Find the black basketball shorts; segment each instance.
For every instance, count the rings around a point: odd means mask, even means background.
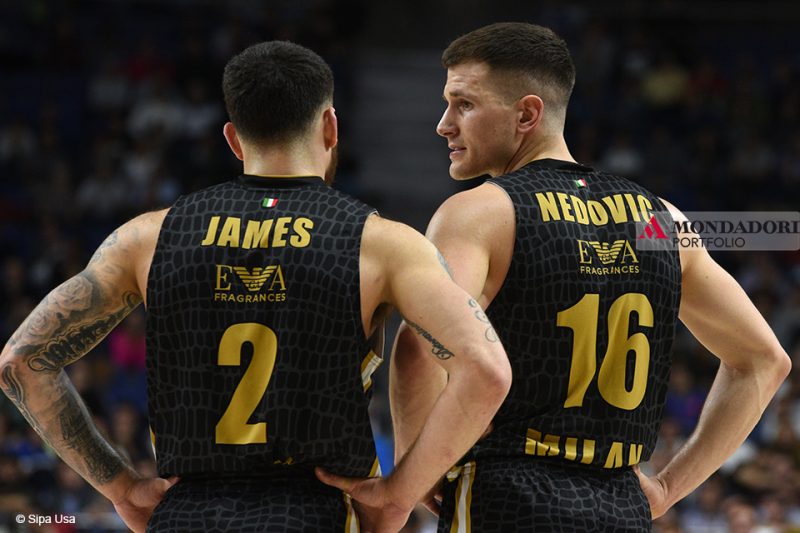
[[[438,527],[438,533],[551,532],[575,533],[580,532],[635,533],[651,531],[651,516],[649,504],[634,473],[630,468],[605,471],[587,471],[581,467],[522,457],[482,459],[471,461],[451,471],[444,482],[442,507]]]
[[[295,479],[227,480],[202,480],[180,481],[170,489],[155,510],[148,524],[147,531],[154,533],[197,532],[274,533],[358,533],[358,520],[353,510],[349,499],[342,492],[310,479]]]

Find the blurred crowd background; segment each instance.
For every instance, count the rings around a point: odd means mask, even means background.
[[[313,48],[331,63],[336,77],[336,105],[342,129],[338,186],[422,231],[435,206],[459,188],[447,178],[446,144],[435,136],[444,76],[437,57],[450,40],[479,25],[500,20],[524,20],[550,26],[569,42],[579,74],[567,121],[567,140],[578,162],[632,177],[685,210],[798,210],[800,203],[800,52],[796,35],[800,6],[793,2],[692,1],[538,2],[516,7],[513,2],[465,0],[368,2],[364,0],[202,1],[32,0],[0,3],[0,336],[3,343],[49,289],[81,270],[98,243],[119,224],[145,210],[169,205],[181,194],[236,176],[241,170],[220,134],[225,115],[219,86],[226,60],[252,42],[287,38]],[[751,437],[722,470],[656,523],[658,532],[800,532],[800,254],[796,252],[747,253],[719,252],[714,255],[742,284],[793,359],[795,368]],[[23,530],[13,522],[16,513],[78,514],[77,524],[44,527],[43,531],[114,531],[123,528],[109,504],[52,454],[4,397],[0,399],[0,532]],[[100,428],[145,473],[154,473],[146,417],[144,313],[140,308],[89,355],[68,369]],[[653,472],[668,461],[693,430],[716,369],[716,360],[682,328],[675,343],[675,361],[658,447],[646,470]],[[391,436],[385,363],[376,378],[373,418],[385,472],[391,468]],[[407,531],[434,531],[430,517],[420,511],[410,521]],[[414,98],[391,98],[408,83]],[[376,139],[393,139],[384,152],[374,149]],[[435,165],[423,164],[423,150],[434,153]],[[394,115],[420,119],[392,121]]]

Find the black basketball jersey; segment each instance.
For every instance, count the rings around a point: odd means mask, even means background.
[[[379,362],[364,335],[361,316],[359,254],[363,226],[374,209],[325,185],[318,177],[260,177],[247,175],[180,198],[165,217],[154,255],[147,286],[147,368],[149,408],[159,475],[210,476],[308,475],[315,465],[351,477],[369,475],[376,458],[368,411],[370,375]]]
[[[539,160],[488,182],[503,189],[513,202],[516,220],[515,246],[506,280],[487,311],[508,354],[514,374],[510,393],[494,419],[494,431],[472,449],[475,456],[503,456],[525,454],[599,468],[618,468],[647,460],[653,449],[665,399],[679,303],[681,272],[677,250],[639,250],[636,240],[653,212],[667,211],[660,199],[636,183],[577,164],[552,160]]]

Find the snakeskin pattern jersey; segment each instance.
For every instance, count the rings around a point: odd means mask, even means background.
[[[271,478],[267,484],[262,480],[244,478],[239,480],[200,480],[179,483],[169,490],[150,518],[147,529],[148,533],[202,532],[213,533],[357,533],[359,529],[358,521],[349,502],[342,493],[313,480],[295,478],[289,479]]]
[[[369,381],[363,370],[376,366],[361,321],[359,254],[363,226],[374,209],[325,185],[320,177],[259,177],[246,175],[178,199],[164,220],[147,282],[147,369],[149,408],[159,475],[196,479],[291,476],[313,478],[312,467],[319,466],[341,475],[369,476],[376,458],[368,413]]]
[[[467,458],[503,457],[524,455],[596,469],[627,467],[648,459],[653,450],[665,400],[680,294],[681,269],[677,250],[672,249],[646,250],[637,248],[637,240],[654,212],[667,211],[660,199],[632,181],[573,163],[539,159],[514,172],[488,181],[506,192],[514,205],[516,220],[516,241],[506,280],[487,311],[510,358],[514,380],[509,394],[494,420],[494,430],[475,446]]]
[[[541,461],[534,458],[497,458],[468,462],[444,483],[442,505],[438,528],[438,533],[491,533],[495,532],[534,533],[640,533],[652,531],[650,505],[641,488],[635,473],[630,469],[587,469],[570,462]]]

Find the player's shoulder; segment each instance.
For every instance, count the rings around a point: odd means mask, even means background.
[[[133,234],[146,234],[154,232],[158,233],[164,220],[169,212],[171,208],[166,208],[143,213],[133,218],[121,226],[118,231],[122,231]]]
[[[514,206],[508,194],[501,188],[489,181],[475,188],[457,193],[444,201],[434,214],[428,228],[428,236],[444,232],[456,232],[465,235],[487,234],[493,228],[503,227],[514,220]]]
[[[385,218],[376,213],[372,213],[367,218],[364,227],[362,238],[362,248],[375,249],[390,249],[398,247],[409,241],[414,241],[424,238],[421,234],[411,227],[405,224]]]
[[[162,222],[169,212],[171,208],[167,207],[167,208],[158,209],[146,212],[139,215],[130,220],[129,223],[145,226],[159,225]]]
[[[462,216],[466,211],[466,214],[471,214],[476,211],[484,212],[487,209],[493,209],[502,208],[508,200],[508,194],[492,182],[488,181],[479,186],[471,189],[454,194],[444,201],[437,212],[441,212],[453,217]]]
[[[673,219],[677,222],[687,221],[688,219],[684,213],[678,208],[670,202],[659,196],[659,200],[662,202],[669,212]]]
[[[682,274],[686,276],[689,271],[693,269],[695,265],[706,263],[710,257],[705,247],[688,244],[694,242],[698,235],[692,230],[690,225],[682,224],[678,224],[678,231],[679,255]],[[689,218],[677,207],[670,202],[661,197],[658,198],[667,209],[670,215],[674,221],[679,223],[689,221]]]
[[[131,287],[135,286],[133,281],[144,275],[150,262],[163,220],[168,213],[168,209],[163,209],[142,214],[121,225],[106,238],[95,251],[86,268],[99,277],[105,277],[111,273],[117,276],[117,282],[124,283],[126,279],[131,281]],[[147,284],[137,284],[140,290]]]
[[[105,241],[110,245],[115,245],[121,253],[125,253],[133,257],[137,257],[143,249],[149,249],[153,247],[158,237],[163,223],[170,209],[166,208],[140,214],[118,227]]]
[[[376,261],[391,270],[419,261],[420,256],[434,249],[433,244],[414,228],[402,223],[384,218],[376,214],[371,214],[365,224],[361,244],[361,260]]]

